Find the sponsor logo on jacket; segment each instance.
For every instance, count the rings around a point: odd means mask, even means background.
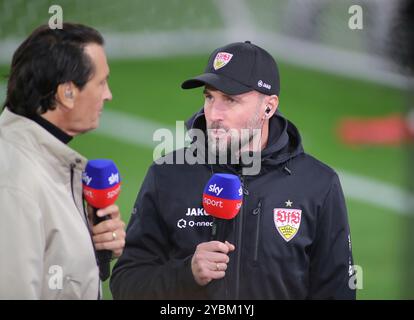
[[[182,218],[178,220],[176,225],[178,229],[182,229],[198,227],[212,227],[212,221],[206,220],[195,220],[197,216],[198,217],[206,219],[203,217],[207,217],[210,215],[203,209],[205,208],[191,208],[189,207],[185,213],[186,218]]]
[[[210,215],[203,209],[205,208],[187,208],[186,216],[206,216]]]

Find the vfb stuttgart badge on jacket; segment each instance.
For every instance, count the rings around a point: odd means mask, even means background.
[[[233,56],[234,55],[226,52],[218,52],[214,60],[213,65],[214,69],[217,70],[223,67],[230,62],[230,61]]]
[[[300,226],[301,220],[301,216],[302,210],[296,209],[274,208],[274,221],[276,228],[285,241],[289,241],[294,238],[298,231]]]

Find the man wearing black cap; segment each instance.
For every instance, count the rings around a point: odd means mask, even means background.
[[[204,111],[207,124],[208,146],[212,154],[225,154],[231,152],[231,141],[238,140],[241,151],[262,151],[267,143],[269,124],[268,120],[276,111],[278,106],[279,84],[279,75],[277,66],[271,55],[264,50],[247,41],[243,44],[236,43],[217,49],[210,57],[205,73],[184,82],[181,88],[188,89],[203,86],[205,99]],[[251,132],[243,136],[240,130],[247,130]],[[252,139],[259,133],[257,143]],[[259,173],[255,169],[253,173]]]
[[[244,151],[260,153],[260,169],[255,175],[246,174],[244,162],[206,163],[207,152],[200,151],[205,144],[197,138],[192,144],[196,144],[197,163],[151,165],[138,196],[128,228],[124,253],[114,268],[110,288],[115,299],[355,299],[354,271],[346,206],[338,176],[333,170],[304,152],[299,133],[295,126],[277,111],[279,99],[279,75],[276,63],[270,54],[261,48],[247,41],[243,43],[233,43],[215,50],[211,55],[204,73],[183,83],[182,88],[186,89],[204,86],[205,106],[187,122],[188,128],[202,130],[207,136],[208,155],[212,152],[234,156],[235,152],[230,148],[236,138],[240,148],[236,153],[239,158]],[[217,221],[218,237],[211,241],[212,217],[205,214],[201,200],[205,184],[214,173],[231,173],[239,176],[243,185],[243,205],[238,215],[232,220]],[[179,150],[165,156],[167,160],[175,159]],[[250,130],[247,138],[240,134],[244,130]],[[253,143],[258,135],[259,144]]]

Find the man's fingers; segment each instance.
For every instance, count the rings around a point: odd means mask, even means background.
[[[227,263],[214,262],[210,262],[209,264],[210,266],[210,270],[214,271],[212,272],[217,272],[226,271],[227,269]]]
[[[201,272],[205,270],[209,270],[214,272],[219,271],[223,271],[227,270],[227,264],[229,260],[227,259],[223,262],[211,260],[203,260],[205,259],[201,260],[195,261],[195,263],[197,267],[196,271],[199,272]]]
[[[98,209],[97,214],[100,218],[101,217],[105,216],[110,215],[112,219],[120,218],[120,214],[119,207],[115,204],[114,204],[102,209]]]
[[[123,221],[110,219],[111,220],[106,220],[94,226],[93,225],[92,231],[94,235],[100,234],[102,233],[115,231],[118,229],[124,229],[125,225]]]
[[[229,251],[234,251],[235,250],[235,246],[229,242],[227,241],[225,241],[225,246],[226,244],[229,249]]]
[[[95,245],[96,250],[106,250],[115,251],[123,249],[125,245],[125,240],[123,239],[119,240],[107,242],[97,243]]]
[[[202,275],[202,278],[211,279],[220,279],[224,277],[225,277],[225,271],[214,271],[207,269],[206,269],[204,273],[200,274]]]
[[[113,253],[113,257],[117,258],[121,256],[123,252],[123,247],[122,249],[114,250]]]
[[[223,253],[213,252],[205,252],[200,254],[204,255],[203,256],[207,261],[218,262],[228,263],[229,261],[229,256]]]
[[[95,244],[95,245],[99,243],[113,241],[113,236],[112,232],[107,232],[105,233],[104,233],[96,235],[93,236],[93,241]]]
[[[94,235],[93,238],[93,242],[96,244],[100,243],[113,241],[117,239],[124,239],[126,234],[124,230],[123,229],[119,229],[111,232],[107,232],[99,234]]]
[[[206,284],[212,280],[215,279],[220,279],[224,277],[225,275],[225,269],[227,269],[227,265],[223,263],[219,264],[219,269],[223,267],[223,270],[217,270],[217,264],[215,263],[207,262],[206,260],[206,262],[200,265],[196,273],[198,278],[202,283]]]
[[[229,251],[229,246],[222,242],[218,241],[209,241],[211,242],[206,242],[202,243],[197,246],[197,250],[201,250],[215,252],[221,252],[227,254]]]
[[[216,280],[224,278],[226,275],[227,274],[223,271],[218,272],[214,272],[210,271],[211,272],[207,272],[207,276],[206,277],[202,277],[200,278],[201,282],[204,285],[208,284],[211,280]]]
[[[191,265],[193,274],[196,281],[199,285],[207,285],[211,280],[224,278],[226,269],[230,258],[227,254],[235,249],[234,245],[226,241],[225,243],[218,241],[212,241],[208,242],[200,243],[197,247],[192,259]]]

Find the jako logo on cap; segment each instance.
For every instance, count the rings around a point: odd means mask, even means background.
[[[217,70],[223,67],[229,63],[233,56],[234,55],[226,52],[218,52],[216,56],[213,63],[213,67],[216,71]]]

